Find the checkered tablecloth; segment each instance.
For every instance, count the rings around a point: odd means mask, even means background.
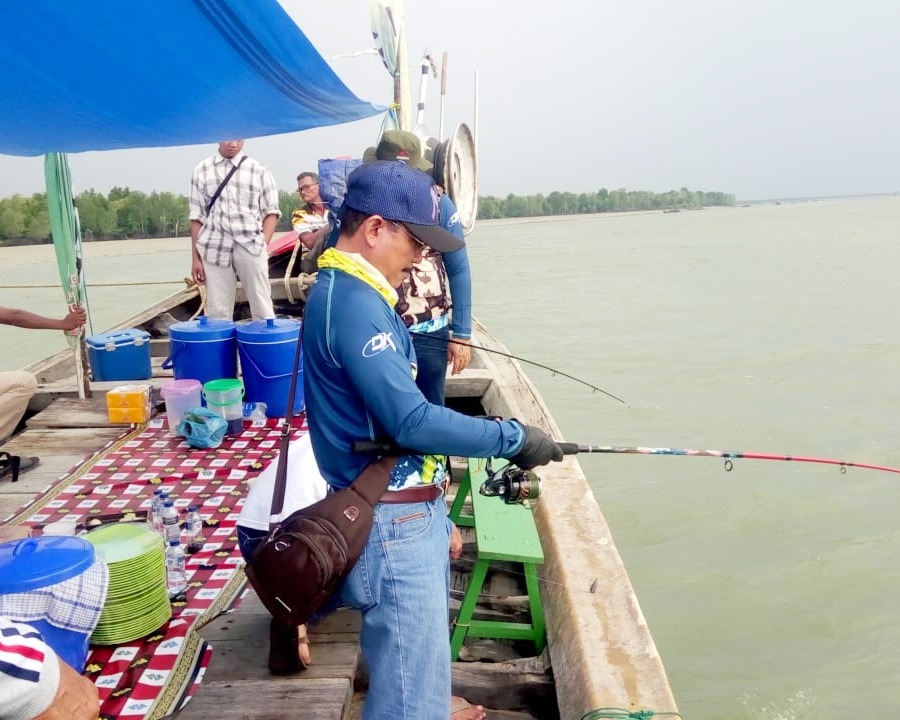
[[[157,720],[179,709],[193,693],[210,659],[210,648],[197,631],[214,617],[237,606],[246,582],[235,530],[248,482],[279,455],[280,423],[270,419],[264,427],[252,427],[247,422],[241,436],[227,437],[219,449],[191,449],[183,439],[169,435],[164,418],[156,418],[116,440],[76,468],[10,520],[38,528],[55,520],[74,519],[83,528],[147,513],[155,487],[166,487],[181,513],[190,505],[198,505],[204,521],[205,544],[201,551],[187,558],[188,589],[185,601],[173,603],[173,618],[153,633],[141,639],[115,647],[92,646],[85,672],[100,689],[102,720],[118,718]],[[292,438],[306,431],[304,419],[297,419],[292,428]]]

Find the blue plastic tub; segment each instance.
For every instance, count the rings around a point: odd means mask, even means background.
[[[265,320],[255,320],[237,325],[237,341],[245,390],[245,401],[250,402],[266,402],[266,416],[271,417],[282,417],[286,416],[291,374],[301,327],[300,321],[288,318],[270,318]],[[293,408],[295,414],[305,408],[302,373],[302,356],[298,373]]]
[[[197,380],[202,384],[212,380],[237,377],[237,355],[235,325],[231,320],[211,319],[204,315],[194,320],[176,323],[169,328],[170,344],[170,355],[163,364],[163,369],[173,368],[175,380],[192,379]]]
[[[95,551],[92,544],[79,537],[45,536],[0,544],[0,595],[25,594],[47,588],[78,576],[88,570],[95,563]],[[89,648],[89,634],[61,628],[44,619],[35,620],[30,618],[11,616],[13,620],[27,623],[40,631],[46,643],[66,662],[80,672],[84,667]]]

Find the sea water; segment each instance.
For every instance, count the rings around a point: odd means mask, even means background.
[[[473,269],[474,313],[517,355],[560,369],[625,399],[624,405],[571,380],[525,364],[569,442],[753,451],[828,457],[900,466],[896,421],[900,399],[900,283],[899,196],[758,205],[691,212],[600,215],[479,222],[467,243]],[[729,473],[717,458],[593,454],[580,457],[633,582],[684,717],[708,720],[793,720],[891,716],[900,698],[900,632],[895,599],[900,592],[900,475],[801,463],[737,460]],[[86,273],[92,282],[177,280],[171,268],[191,267],[188,238],[85,244]],[[175,285],[99,287],[89,293],[97,332],[176,290]],[[51,248],[0,248],[0,285],[56,282]],[[0,367],[16,367],[65,346],[59,333],[0,328]],[[0,289],[0,304],[61,315],[61,292],[54,288]]]

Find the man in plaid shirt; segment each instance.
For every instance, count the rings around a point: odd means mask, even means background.
[[[220,142],[217,152],[197,165],[192,174],[190,194],[190,212],[192,251],[192,277],[197,282],[206,285],[207,315],[213,318],[232,320],[237,278],[241,281],[254,319],[263,319],[274,316],[268,272],[268,258],[267,247],[280,217],[278,190],[271,172],[259,162],[241,154],[244,144],[243,139]]]

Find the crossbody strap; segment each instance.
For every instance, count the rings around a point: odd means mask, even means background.
[[[231,170],[227,173],[225,177],[219,185],[206,205],[206,211],[207,215],[221,194],[223,190],[232,177],[246,159],[247,155],[244,155],[237,164],[232,166]]]
[[[282,427],[282,432],[280,438],[280,449],[276,474],[276,478],[270,510],[270,532],[277,524],[276,518],[282,513],[286,488],[286,479],[289,447],[292,428],[292,421],[294,413],[294,404],[298,371],[301,357],[303,329],[305,322],[298,333],[289,388],[286,415]]]

